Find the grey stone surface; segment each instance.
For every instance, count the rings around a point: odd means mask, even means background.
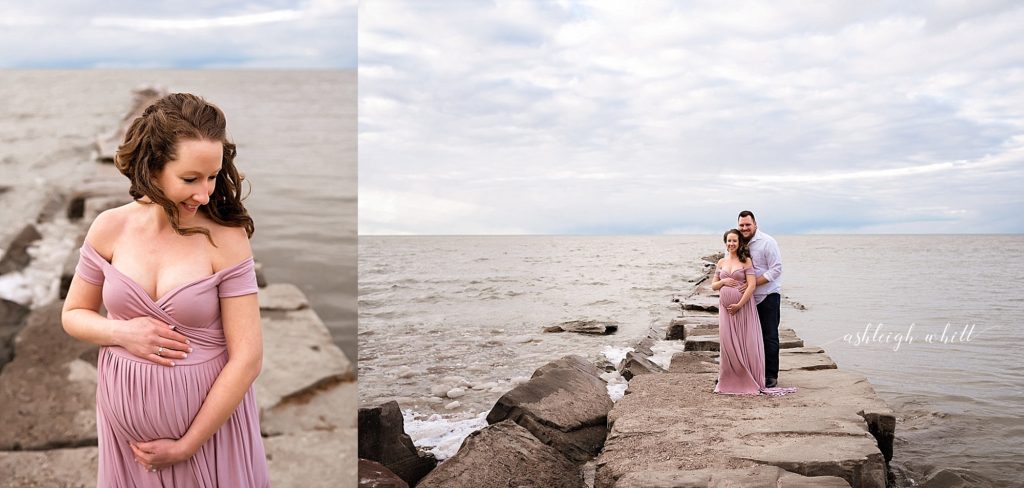
[[[270,284],[259,290],[259,301],[261,310],[278,310],[289,311],[309,308],[309,303],[303,292],[295,285],[288,283],[277,283]]]
[[[645,471],[628,473],[618,480],[614,486],[616,488],[689,488],[748,487],[752,488],[769,487],[792,488],[849,488],[850,484],[842,478],[834,477],[809,477],[789,472],[775,466],[766,466],[762,465],[748,468],[726,469],[712,469],[689,471]]]
[[[61,303],[57,302],[31,312],[27,319],[27,325],[15,338],[15,358],[0,373],[0,410],[5,421],[0,422],[0,450],[31,449],[44,449],[92,445],[96,444],[95,401],[96,376],[94,364],[82,358],[95,357],[97,347],[76,340],[67,335],[60,324]]]
[[[738,397],[715,395],[713,391],[717,370],[701,356],[706,353],[680,353],[673,358],[673,367],[666,374],[638,376],[631,381],[628,392],[609,414],[611,429],[602,454],[598,459],[597,487],[611,487],[630,473],[744,469],[760,465],[771,465],[805,476],[828,476],[841,478],[852,486],[885,487],[885,459],[865,420],[865,411],[880,414],[887,408],[864,378],[833,369],[809,371],[795,370],[780,376],[780,386],[796,386],[799,392],[783,397]]]
[[[94,447],[82,447],[80,448],[58,449],[43,451],[0,451],[0,488],[95,488],[98,465],[98,449]]]
[[[356,419],[358,387],[354,379],[327,383],[307,391],[303,394],[289,397],[271,408],[264,409],[261,413],[261,428],[264,435],[292,434],[304,431],[333,431],[350,428],[356,428]],[[257,396],[261,395],[259,390]]]
[[[720,349],[719,339],[718,335],[694,335],[686,337],[684,349],[687,351],[719,351]]]
[[[670,362],[669,371],[675,373],[713,373],[717,375],[720,366],[714,361],[718,356],[717,352],[705,351],[693,352],[687,351],[674,354]]]
[[[654,363],[646,356],[632,352],[627,353],[621,364],[619,369],[620,373],[627,381],[636,376],[642,374],[663,372],[664,371],[661,367]]]
[[[264,315],[262,321],[264,341],[264,357],[262,371],[256,383],[258,404],[264,414],[290,398],[304,395],[319,387],[353,378],[352,365],[341,350],[335,345],[327,328],[311,308],[280,313],[276,316]]]
[[[695,295],[684,300],[681,305],[684,311],[699,311],[711,313],[718,313],[719,298],[705,295]]]
[[[803,350],[807,348],[794,348],[792,349],[780,349],[780,356],[779,371],[806,370],[831,369],[836,369],[837,365],[829,356],[823,353],[810,353]]]
[[[619,325],[612,322],[593,320],[571,320],[552,326],[544,328],[543,332],[549,333],[572,332],[585,334],[602,335],[612,334],[618,330]]]
[[[496,488],[519,487],[586,488],[580,468],[568,460],[557,450],[542,443],[527,430],[512,421],[503,421],[480,430],[467,437],[457,454],[437,467],[418,484],[417,488]]]
[[[357,486],[357,471],[358,461],[356,453],[356,430],[352,428],[330,431],[310,431],[266,438],[264,441],[267,454],[271,485],[275,488],[305,488],[313,486],[328,486],[340,488],[353,488]]]
[[[509,391],[498,400],[486,418],[489,424],[493,424],[509,419],[524,427],[543,442],[556,448],[572,461],[579,463],[585,462],[599,453],[605,439],[607,414],[613,405],[608,396],[606,383],[600,378],[601,371],[588,361],[579,356],[566,356],[537,369],[530,380]]]
[[[695,328],[701,330],[710,329],[717,330],[719,323],[717,315],[702,315],[698,316],[690,316],[673,318],[666,330],[664,340],[684,340],[690,335],[701,335],[701,332],[695,332]]]
[[[719,336],[716,334],[707,334],[712,330],[708,329],[692,330],[687,332],[684,349],[688,351],[720,351]],[[804,344],[803,340],[798,337],[792,329],[779,329],[779,343],[780,349],[803,348]]]

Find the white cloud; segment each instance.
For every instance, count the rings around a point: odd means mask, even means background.
[[[320,0],[243,2],[232,0],[208,2],[183,11],[179,2],[156,0],[152,2],[86,2],[72,3],[43,0],[35,2],[0,1],[0,68],[207,68],[356,68],[356,4],[352,1]]]
[[[252,14],[203,18],[168,19],[160,18],[114,17],[99,17],[91,19],[90,24],[95,27],[106,27],[145,31],[182,30],[203,30],[226,27],[242,27],[281,22],[295,21],[304,18],[303,12],[292,10],[276,10],[267,12]]]
[[[765,209],[787,233],[833,229],[850,232],[915,225],[927,228],[930,209],[945,232],[986,230],[991,209],[1009,206],[1008,215],[1024,210],[1010,190],[1024,182],[1019,139],[1024,133],[1024,53],[1013,26],[1024,24],[1024,9],[1008,2],[934,4],[928,7],[900,3],[790,2],[499,2],[495,3],[370,1],[360,4],[360,182],[398,194],[432,195],[490,209],[487,215],[459,215],[460,225],[486,229],[499,220],[531,232],[666,232],[727,226],[740,208]],[[444,233],[447,221],[422,231],[423,223],[398,217],[388,227],[400,232]],[[1004,186],[983,188],[983,179],[997,176]]]

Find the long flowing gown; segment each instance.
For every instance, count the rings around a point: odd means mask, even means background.
[[[765,364],[764,349],[761,328],[755,302],[752,298],[735,314],[729,314],[727,306],[738,303],[742,297],[747,275],[754,275],[754,268],[740,268],[729,271],[716,271],[716,281],[729,276],[742,284],[738,287],[722,286],[719,291],[720,374],[714,393],[729,394],[752,395],[762,394],[779,396],[795,392],[796,388],[765,388]]]
[[[102,287],[103,302],[111,319],[125,320],[147,315],[174,326],[176,330],[189,338],[193,352],[185,359],[175,361],[175,367],[163,366],[138,357],[117,346],[100,347],[98,360],[97,417],[99,456],[98,487],[268,487],[269,481],[266,458],[259,427],[259,413],[252,386],[230,417],[190,459],[154,472],[149,471],[135,461],[129,442],[144,442],[160,439],[179,439],[186,433],[227,360],[227,348],[221,321],[219,299],[257,293],[254,263],[251,258],[206,277],[180,286],[154,301],[139,285],[108,262],[90,244],[84,243],[76,272],[85,281]]]

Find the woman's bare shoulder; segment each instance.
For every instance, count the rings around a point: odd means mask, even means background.
[[[216,244],[215,252],[216,258],[215,268],[218,270],[226,268],[252,257],[252,251],[250,241],[244,228],[238,227],[230,227],[216,224],[206,227],[210,230],[212,238]]]
[[[137,204],[133,202],[122,206],[109,209],[102,212],[91,223],[85,239],[88,243],[104,257],[109,258],[113,253],[115,245],[125,228]]]

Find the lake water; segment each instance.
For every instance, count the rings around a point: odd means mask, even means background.
[[[641,339],[651,323],[665,323],[678,312],[671,299],[692,289],[691,280],[700,275],[700,257],[721,250],[718,236],[599,237],[528,236],[520,237],[361,237],[359,243],[359,339],[360,403],[365,406],[397,399],[418,431],[437,436],[439,430],[466,433],[506,390],[547,362],[567,354],[579,354],[596,361]],[[783,306],[782,323],[796,330],[808,345],[822,345],[841,368],[865,375],[899,416],[894,462],[969,468],[1006,485],[1017,484],[1024,465],[1024,369],[1017,354],[1024,335],[1018,325],[1024,318],[1024,302],[1015,287],[1024,268],[1024,235],[984,236],[778,236],[784,263],[783,294],[807,307],[803,311]],[[578,318],[619,322],[619,332],[608,337],[542,333],[543,327]],[[465,392],[456,405],[430,391],[437,383],[463,384]]]

